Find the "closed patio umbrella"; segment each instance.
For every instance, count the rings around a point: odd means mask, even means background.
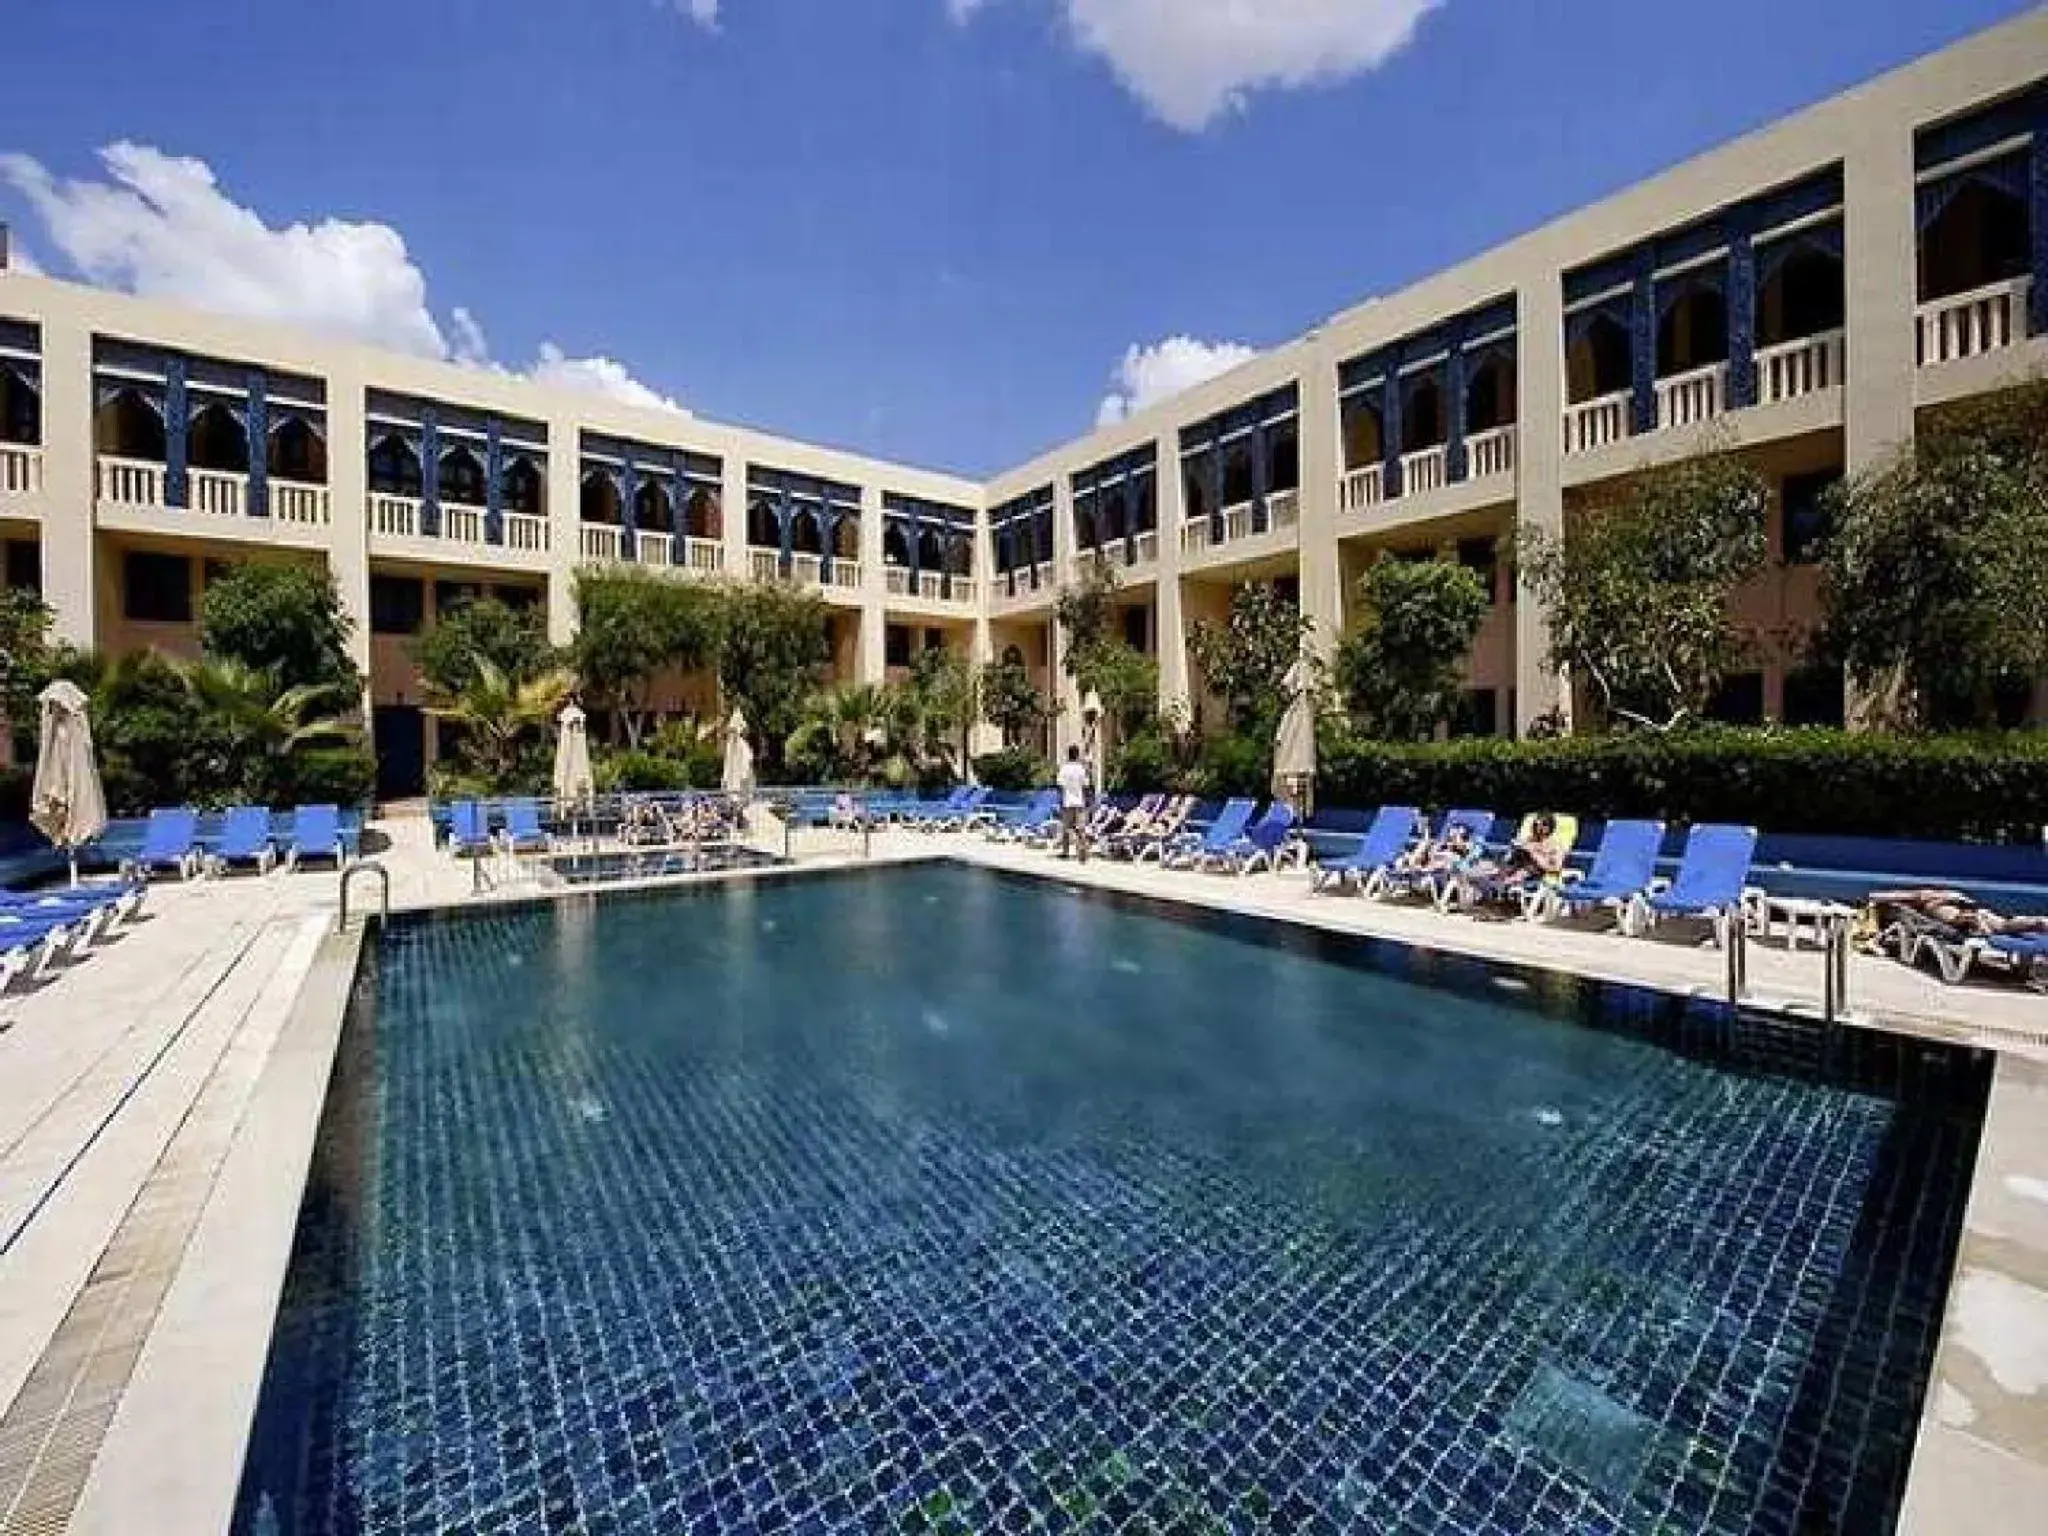
[[[563,710],[558,718],[559,729],[553,775],[553,790],[559,804],[566,805],[588,803],[594,792],[594,781],[588,743],[586,717],[581,708],[572,703]]]
[[[59,679],[41,692],[41,743],[31,797],[31,821],[56,846],[67,850],[72,884],[77,884],[77,849],[104,831],[107,821],[105,799],[96,763],[85,694],[72,683]]]
[[[1298,659],[1288,672],[1284,685],[1290,700],[1276,735],[1273,780],[1274,793],[1290,802],[1303,816],[1307,816],[1309,793],[1317,769],[1312,667],[1306,657]]]
[[[755,788],[754,754],[748,739],[748,727],[743,713],[736,708],[728,723],[722,780],[722,788],[728,794],[750,798]]]

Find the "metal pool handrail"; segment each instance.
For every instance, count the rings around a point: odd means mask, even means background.
[[[356,874],[366,872],[374,875],[380,884],[380,900],[379,911],[380,921],[388,922],[390,903],[390,881],[389,872],[382,863],[372,860],[358,860],[344,865],[340,872],[340,893],[338,927],[339,931],[346,931],[348,924],[350,882]]]

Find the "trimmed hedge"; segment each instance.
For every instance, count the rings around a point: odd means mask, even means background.
[[[1816,729],[1698,729],[1669,735],[1646,732],[1514,742],[1487,738],[1413,745],[1366,741],[1325,742],[1316,799],[1326,806],[1418,805],[1429,809],[1469,805],[1511,813],[1551,807],[1589,817],[1652,816],[1672,821],[1720,821],[1754,824],[1773,832],[2035,843],[2048,825],[2048,732],[1929,737]]]
[[[974,775],[980,784],[994,791],[1019,791],[1030,790],[1051,781],[1053,770],[1045,760],[1033,752],[1012,748],[982,755],[973,759]]]

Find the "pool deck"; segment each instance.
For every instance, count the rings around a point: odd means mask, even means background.
[[[214,1535],[227,1521],[361,932],[335,933],[338,879],[324,871],[156,887],[145,919],[33,993],[0,999],[0,1536],[61,1531]],[[2000,1056],[1951,1297],[1901,1531],[1992,1536],[2037,1530],[2048,1501],[2048,999],[2000,984],[1953,988],[1887,961],[1856,957],[1849,985],[1857,1024],[1996,1049]],[[1482,921],[1344,896],[1312,896],[1301,872],[1238,878],[1092,861],[1083,865],[968,837],[797,833],[791,847],[804,870],[948,857],[1082,886],[1192,904],[1662,990],[1722,994],[1723,957],[1683,931],[1632,940],[1586,927]],[[395,909],[560,896],[497,860],[481,897],[473,869],[433,849],[424,820],[378,824]],[[1818,1015],[1820,956],[1751,945],[1751,1000]],[[781,851],[779,826],[756,827],[760,844]]]

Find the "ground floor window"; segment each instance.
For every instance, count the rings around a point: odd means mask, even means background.
[[[1726,678],[1708,709],[1709,718],[1720,723],[1734,725],[1761,725],[1764,720],[1764,678],[1762,672],[1749,672]]]
[[[4,584],[9,589],[28,591],[40,595],[42,589],[40,543],[34,540],[8,540],[5,545]]]
[[[1788,672],[1784,682],[1783,720],[1786,725],[1797,726],[1842,728],[1846,720],[1844,675],[1840,667],[1806,666]]]
[[[373,574],[370,579],[370,613],[372,634],[411,636],[420,633],[424,622],[424,585],[419,579]]]
[[[123,570],[124,616],[131,622],[190,623],[193,617],[191,561],[185,556],[145,551],[127,551],[124,557]]]
[[[891,624],[885,627],[885,665],[890,667],[909,666],[911,657],[911,631],[907,626]]]
[[[1496,734],[1497,724],[1497,690],[1492,688],[1474,688],[1465,691],[1459,712],[1451,724],[1451,735],[1459,737],[1484,737]]]

